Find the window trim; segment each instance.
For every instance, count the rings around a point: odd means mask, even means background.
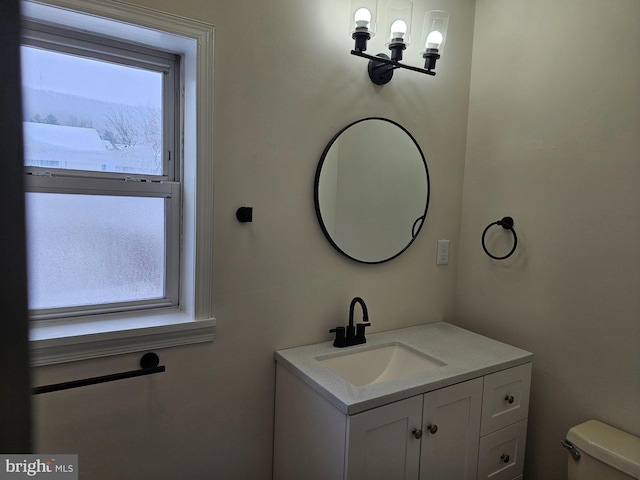
[[[79,31],[72,28],[56,26],[46,23],[30,20],[25,20],[22,25],[21,44],[54,51],[60,53],[72,55],[114,63],[131,67],[137,67],[157,72],[162,72],[170,68],[172,55],[159,50],[108,38],[83,31]]]
[[[37,366],[210,341],[214,340],[216,321],[212,311],[213,257],[213,226],[211,220],[213,216],[213,168],[212,164],[213,144],[213,61],[214,27],[207,23],[125,3],[81,0],[24,0],[22,4],[22,18],[45,22],[64,27],[80,26],[100,35],[116,37],[153,48],[161,48],[183,56],[183,71],[186,79],[183,94],[185,108],[182,114],[185,126],[184,136],[181,140],[185,159],[182,179],[184,184],[183,203],[183,233],[181,310],[169,309],[131,315],[125,313],[97,315],[83,321],[55,320],[32,323],[30,334],[32,365]]]

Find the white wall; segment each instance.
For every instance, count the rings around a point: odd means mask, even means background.
[[[526,349],[535,353],[525,478],[536,480],[566,479],[566,454],[559,444],[570,427],[593,417],[640,436],[640,58],[640,3],[635,0],[597,1],[573,0],[477,0],[456,310],[460,325]],[[500,263],[484,255],[479,239],[485,226],[507,214],[513,216],[520,243],[513,257]]]
[[[366,61],[348,54],[353,45],[348,33],[348,0],[274,0],[262,2],[246,0],[136,0],[137,4],[209,22],[215,26],[214,136],[215,140],[214,298],[218,329],[215,343],[162,350],[158,352],[168,371],[164,374],[38,396],[34,406],[37,449],[41,452],[79,453],[82,479],[270,479],[274,390],[274,349],[329,340],[329,328],[346,323],[350,299],[358,295],[368,303],[372,332],[453,318],[456,271],[454,260],[449,266],[435,266],[436,241],[440,238],[458,239],[464,163],[474,10],[473,0],[427,0],[416,2],[414,30],[421,28],[422,15],[427,9],[445,8],[453,13],[445,57],[439,61],[436,78],[398,70],[390,84],[378,88],[367,79]],[[390,264],[364,265],[349,261],[331,248],[316,221],[313,199],[313,177],[324,146],[341,127],[367,116],[383,116],[399,122],[413,134],[426,155],[432,181],[431,202],[424,229],[408,251]],[[138,355],[125,356],[35,369],[34,380],[38,385],[137,368]],[[253,224],[239,224],[234,211],[242,205],[254,206]],[[383,39],[376,36],[369,53],[383,52]],[[405,53],[407,59],[419,53],[414,44]]]

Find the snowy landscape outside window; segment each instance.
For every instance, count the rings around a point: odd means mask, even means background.
[[[29,306],[32,318],[42,319],[175,306],[179,304],[180,212],[181,204],[179,134],[180,130],[179,79],[179,56],[84,33],[30,22],[24,32],[21,50],[26,188],[29,290]]]

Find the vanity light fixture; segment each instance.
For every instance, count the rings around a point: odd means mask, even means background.
[[[364,53],[367,48],[367,42],[376,32],[377,0],[351,0],[351,34],[356,43],[350,54],[369,59],[368,71],[371,81],[377,85],[383,85],[389,82],[393,75],[393,71],[399,68],[403,68],[425,74],[435,76],[436,61],[441,57],[446,39],[449,17],[449,12],[436,10],[427,12],[424,17],[423,28],[421,37],[422,55],[424,59],[424,69],[401,63],[404,51],[410,43],[413,5],[410,0],[390,0],[387,12],[386,44],[390,51],[391,56],[381,53],[375,56]]]

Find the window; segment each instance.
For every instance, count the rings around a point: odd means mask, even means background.
[[[211,340],[216,320],[211,316],[211,156],[210,113],[212,26],[128,5],[86,4],[80,0],[51,0],[49,4],[23,2],[22,72],[30,314],[32,321],[31,335],[36,365]]]
[[[25,147],[29,305],[32,319],[59,318],[97,313],[176,306],[179,302],[179,260],[180,216],[173,213],[181,211],[180,153],[175,147],[181,130],[179,96],[175,94],[179,82],[180,60],[177,55],[31,22],[25,22],[21,52]]]

